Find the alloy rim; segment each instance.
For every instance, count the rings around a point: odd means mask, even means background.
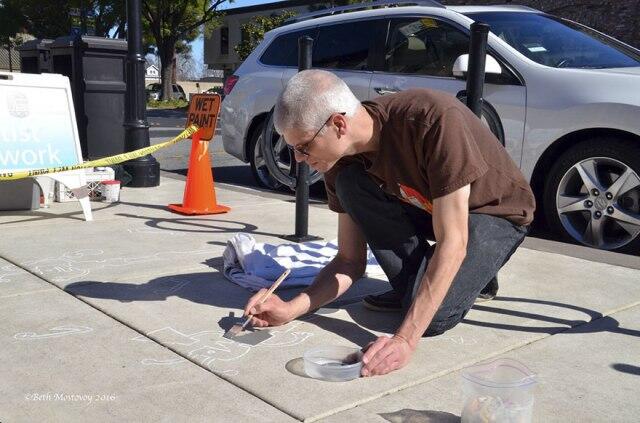
[[[593,157],[577,163],[566,172],[559,185],[556,196],[556,209],[564,229],[576,240],[585,245],[601,249],[611,250],[623,247],[637,238],[640,234],[640,178],[634,170],[622,162],[611,158],[603,157]]]

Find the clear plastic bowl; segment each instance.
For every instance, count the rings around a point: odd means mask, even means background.
[[[362,367],[362,360],[363,354],[360,348],[355,347],[337,346],[323,346],[307,350],[304,354],[304,366],[306,374],[311,377],[317,379],[331,381],[346,381],[359,378]]]
[[[462,371],[464,399],[464,404],[461,419],[461,423],[530,423],[532,419],[533,407],[533,389],[536,384],[535,375],[525,366],[516,360],[501,358],[496,360],[467,368]]]

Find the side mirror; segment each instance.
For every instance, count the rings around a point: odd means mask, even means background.
[[[452,72],[455,77],[462,78],[468,70],[469,54],[463,54],[456,59],[453,65]],[[488,54],[487,53],[485,61],[485,74],[501,74],[502,70],[500,65],[495,58]]]

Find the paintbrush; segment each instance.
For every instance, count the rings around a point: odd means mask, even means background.
[[[290,273],[291,269],[286,269],[285,271],[254,306],[264,303],[278,287]],[[236,336],[243,331],[252,319],[253,315],[249,314],[246,319],[242,324],[236,324],[223,336],[227,338],[231,338]]]

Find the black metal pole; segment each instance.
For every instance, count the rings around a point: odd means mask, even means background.
[[[296,166],[296,195],[295,234],[286,236],[283,238],[297,242],[301,242],[322,239],[319,237],[308,234],[309,189],[309,168],[306,162],[299,162]],[[313,39],[308,36],[303,36],[298,39],[298,57],[299,71],[310,69],[312,66],[312,55]]]
[[[149,146],[149,127],[146,117],[146,103],[144,81],[144,66],[146,61],[142,52],[142,32],[140,0],[127,0],[127,35],[128,51],[126,69],[127,67],[127,84],[125,98],[125,151],[131,151]],[[149,155],[123,163],[124,168],[132,177],[129,187],[149,187],[158,186],[160,181],[159,174],[159,164],[153,156]]]
[[[489,27],[486,23],[478,22],[474,22],[471,26],[471,33],[469,59],[466,88],[467,100],[467,105],[471,110],[475,114],[480,118],[482,114],[482,104],[483,90],[485,75],[486,50]]]
[[[9,72],[13,72],[12,55],[12,51],[11,44],[9,44],[8,47],[7,46],[9,57],[8,55],[9,63]]]

